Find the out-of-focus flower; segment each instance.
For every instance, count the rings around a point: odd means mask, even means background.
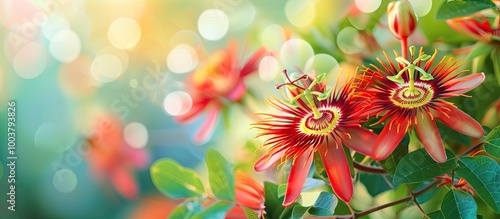
[[[284,70],[288,83],[278,86],[278,88],[284,86],[292,97],[289,103],[273,97],[268,101],[270,105],[282,112],[282,114],[275,114],[261,113],[265,118],[252,125],[259,131],[258,137],[264,136],[268,137],[263,146],[270,146],[268,152],[257,161],[254,167],[255,171],[263,171],[279,161],[283,163],[288,160],[293,160],[287,184],[283,205],[288,206],[294,203],[300,194],[313,160],[314,153],[318,152],[321,158],[333,189],[340,199],[348,203],[351,199],[353,194],[353,187],[350,169],[346,155],[343,144],[352,149],[367,156],[371,153],[373,143],[377,137],[375,133],[361,127],[360,124],[367,115],[363,112],[369,103],[368,99],[355,91],[354,78],[350,78],[345,84],[336,84],[334,88],[327,89],[324,81],[325,73],[316,77],[303,74],[297,79],[292,80]]]
[[[413,33],[417,25],[417,19],[414,11],[409,1],[407,0],[400,0],[389,3],[387,10],[388,24],[391,31],[397,39],[405,40]]]
[[[227,219],[234,218],[242,218],[238,216],[244,216],[245,214],[241,207],[246,207],[255,211],[259,218],[263,218],[265,213],[266,213],[264,209],[265,195],[263,186],[246,174],[240,171],[236,171],[235,179],[235,183],[236,201],[238,205],[228,212],[226,216]]]
[[[482,124],[491,128],[494,128],[500,124],[500,98],[499,98],[490,106],[482,119],[481,124]]]
[[[496,19],[497,24],[490,23],[486,17],[482,14],[478,13],[472,16],[449,19],[446,22],[453,30],[470,38],[484,43],[500,43],[500,19]]]
[[[118,119],[113,116],[103,116],[95,120],[94,131],[92,136],[87,139],[89,147],[88,155],[86,157],[93,175],[98,179],[105,181],[109,180],[118,193],[122,196],[128,199],[133,199],[137,197],[139,190],[134,174],[135,170],[147,167],[149,160],[149,155],[145,150],[133,148],[127,145],[123,138],[122,127]]]
[[[187,82],[188,89],[193,100],[192,108],[185,114],[176,118],[180,122],[186,122],[200,115],[205,111],[208,112],[208,116],[195,137],[195,141],[199,143],[206,141],[212,133],[218,118],[219,114],[223,107],[227,107],[232,103],[239,102],[246,92],[246,87],[244,83],[244,78],[257,70],[258,66],[258,61],[265,55],[266,51],[264,48],[260,48],[241,66],[237,45],[233,41],[226,50],[219,51],[211,54],[208,60],[191,75]]]
[[[474,137],[479,138],[483,136],[484,131],[479,123],[451,103],[443,99],[462,95],[479,85],[485,78],[484,73],[475,73],[462,77],[458,77],[463,71],[457,70],[463,63],[452,58],[443,57],[436,66],[432,67],[437,51],[431,56],[424,53],[422,47],[419,53],[415,55],[415,47],[410,47],[410,61],[400,57],[395,51],[397,65],[384,52],[387,62],[378,59],[383,68],[372,65],[368,67],[364,66],[362,81],[367,82],[361,92],[367,92],[372,98],[370,114],[383,117],[376,123],[385,122],[385,126],[374,144],[372,156],[375,160],[381,160],[389,156],[407,132],[414,127],[422,143],[432,158],[438,162],[445,162],[447,158],[442,140],[435,123],[436,119],[459,132]]]

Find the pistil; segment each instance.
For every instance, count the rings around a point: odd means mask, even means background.
[[[311,94],[309,89],[306,89],[304,92],[304,96],[306,100],[307,101],[309,106],[313,112],[315,120],[316,119],[320,119],[322,117],[322,113],[318,110],[317,106],[312,94]]]
[[[328,90],[324,93],[319,92],[313,90],[315,85],[321,82],[325,78],[326,74],[324,73],[317,76],[306,89],[303,89],[303,92],[295,96],[289,103],[293,104],[299,99],[303,98],[303,99],[313,112],[314,117],[315,119],[319,119],[322,117],[322,113],[318,110],[314,96],[315,95],[316,95],[318,100],[320,101],[324,99],[325,99],[325,93],[329,95],[330,90]],[[299,86],[293,83],[296,81],[291,81],[288,77],[287,79],[291,82],[287,84],[289,84],[297,87]],[[286,74],[286,71],[283,72]]]
[[[404,72],[408,72],[409,79],[408,83],[409,85],[408,90],[403,94],[406,96],[412,96],[418,94],[418,91],[415,90],[415,70],[421,73],[420,80],[426,81],[433,80],[433,76],[418,66],[417,67],[418,62],[427,60],[431,58],[431,55],[423,54],[418,57],[411,63],[403,57],[396,57],[396,61],[401,64],[406,66],[393,76],[387,76],[388,79],[399,84],[406,84],[401,76]],[[415,47],[411,46],[409,50],[412,58],[415,52]]]

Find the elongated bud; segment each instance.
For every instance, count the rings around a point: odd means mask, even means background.
[[[409,1],[407,0],[400,0],[389,3],[387,11],[387,14],[389,27],[393,34],[399,39],[406,39],[412,34],[416,27],[417,19],[413,9]]]

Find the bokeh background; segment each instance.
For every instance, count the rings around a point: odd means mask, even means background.
[[[167,199],[154,188],[149,175],[149,167],[156,159],[173,158],[186,167],[198,168],[208,147],[215,147],[231,160],[241,155],[238,148],[254,136],[248,125],[252,120],[243,109],[234,110],[230,116],[238,122],[231,123],[231,129],[225,129],[219,124],[210,140],[196,145],[192,139],[204,118],[180,125],[173,118],[189,111],[192,101],[183,82],[212,52],[225,48],[230,42],[237,42],[243,60],[259,47],[265,46],[270,52],[259,64],[259,71],[246,81],[255,98],[249,100],[255,109],[265,108],[264,97],[275,92],[274,85],[282,81],[279,74],[283,68],[303,68],[338,72],[338,69],[353,69],[363,59],[377,50],[369,40],[375,40],[388,51],[399,47],[398,41],[388,31],[383,14],[389,1],[375,0],[338,1],[322,0],[35,0],[0,0],[0,133],[6,133],[7,101],[16,101],[17,164],[16,169],[16,213],[7,210],[7,158],[6,134],[0,136],[0,218],[165,218],[176,201]],[[409,39],[415,44],[425,44],[433,40],[450,42],[461,38],[450,30],[443,21],[435,22],[432,16],[443,1],[411,0],[422,23],[416,37]],[[120,191],[120,179],[137,184],[138,191],[129,193]],[[103,151],[88,139],[104,139],[108,142],[120,142]],[[366,31],[369,27],[373,39],[367,38]],[[435,44],[446,50],[446,45]],[[477,109],[469,109],[480,115]]]

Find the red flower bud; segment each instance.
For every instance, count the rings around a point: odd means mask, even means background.
[[[393,34],[399,39],[406,39],[412,34],[416,27],[417,19],[413,9],[409,1],[407,0],[401,0],[392,2],[388,5],[387,14],[389,27]]]

